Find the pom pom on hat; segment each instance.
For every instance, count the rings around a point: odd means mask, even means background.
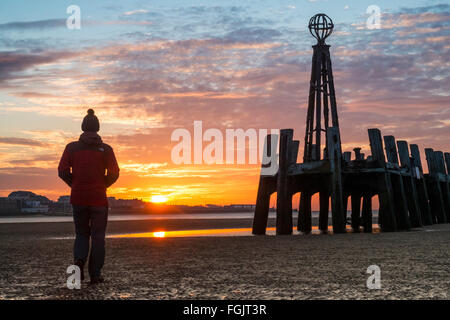
[[[96,118],[95,113],[93,109],[89,108],[87,111],[87,115],[84,117],[81,128],[85,132],[98,132],[100,128],[99,121],[97,117]]]

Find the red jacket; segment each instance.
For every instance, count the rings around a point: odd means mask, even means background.
[[[67,145],[61,158],[58,168],[59,177],[65,181],[71,188],[71,204],[75,205],[92,206],[108,206],[106,194],[106,189],[114,183],[119,178],[119,168],[112,148],[108,145],[103,143],[99,135],[93,132],[85,132],[80,137],[79,141],[72,142]]]

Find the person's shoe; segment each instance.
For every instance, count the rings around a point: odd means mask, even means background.
[[[104,282],[104,278],[102,276],[98,276],[96,277],[91,277],[90,282],[91,286],[92,285],[98,284]]]
[[[81,259],[77,259],[79,260],[76,260],[74,264],[78,266],[80,269],[80,280],[83,281],[84,279],[84,263]]]

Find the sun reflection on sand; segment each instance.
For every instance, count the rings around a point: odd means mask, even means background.
[[[158,232],[153,232],[153,237],[161,238],[165,237],[165,233],[164,231],[160,231]]]
[[[136,233],[113,235],[107,236],[110,238],[158,238],[181,237],[196,237],[219,236],[252,236],[252,228],[230,228],[226,229],[211,229],[189,230],[163,231],[148,232],[140,233]],[[276,229],[275,227],[267,228],[267,235],[275,235]],[[312,234],[320,234],[320,231],[317,226],[312,226]],[[379,227],[376,223],[373,226],[373,233],[379,233]],[[295,235],[301,234],[296,230],[292,233]],[[332,233],[332,227],[330,226],[328,231]],[[347,231],[352,230],[348,226]]]

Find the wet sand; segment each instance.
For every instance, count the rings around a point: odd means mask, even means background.
[[[448,299],[450,291],[450,224],[429,226],[410,232],[363,234],[272,236],[206,237],[154,238],[107,238],[107,255],[104,269],[105,283],[92,287],[83,283],[82,290],[70,290],[66,288],[66,268],[72,263],[73,225],[67,222],[52,223],[0,224],[0,299]],[[109,235],[126,233],[221,228],[251,228],[251,220],[247,219],[115,221],[108,224]],[[381,268],[381,290],[370,290],[366,288],[367,267],[374,264]],[[275,222],[271,218],[270,227]]]

